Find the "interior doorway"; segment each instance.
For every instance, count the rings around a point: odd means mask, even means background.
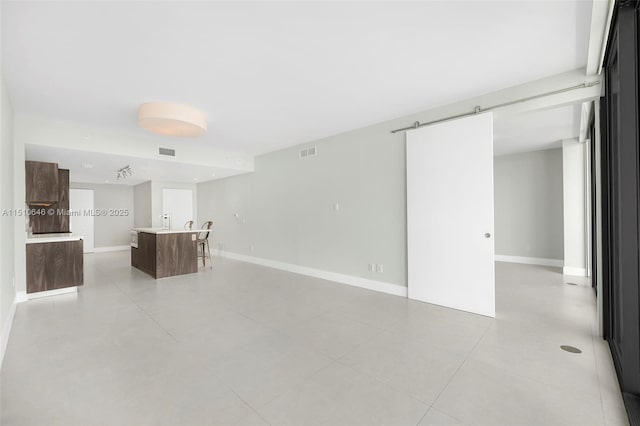
[[[94,191],[90,189],[77,189],[71,188],[69,191],[69,202],[71,214],[70,219],[70,229],[73,234],[81,235],[83,238],[83,253],[94,253],[94,217],[93,213],[94,205]]]

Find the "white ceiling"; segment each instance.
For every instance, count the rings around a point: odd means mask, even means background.
[[[496,118],[494,122],[494,155],[501,155],[561,147],[561,139],[579,138],[580,126],[581,104],[575,104],[558,108]]]
[[[137,105],[151,100],[186,102],[207,112],[210,132],[204,137],[183,143],[245,152],[254,155],[297,144],[586,66],[591,1],[570,1],[505,1],[355,2],[54,2],[2,2],[2,70],[16,112],[141,134],[136,121]]]
[[[58,163],[59,168],[70,169],[70,182],[103,183],[134,185],[150,180],[186,183],[197,183],[238,174],[237,171],[157,159],[147,159],[76,150],[64,149],[56,147],[26,144],[25,149],[25,156],[26,160],[51,162]],[[132,168],[133,175],[125,179],[117,180],[117,170],[128,165]]]

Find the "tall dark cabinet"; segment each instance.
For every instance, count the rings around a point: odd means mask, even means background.
[[[39,205],[33,202],[33,198],[28,198],[33,196],[34,190],[30,188],[30,182],[36,182],[39,180],[37,176],[31,176],[27,177],[27,202],[32,209],[43,213],[30,215],[30,225],[34,234],[51,233],[65,233],[70,232],[69,201],[69,170],[63,169],[58,169],[57,164],[53,163],[49,163],[29,162],[34,163],[55,166],[55,179],[50,179],[56,183],[55,196],[48,197],[57,199],[51,205]],[[38,173],[39,170],[32,170],[33,173]],[[25,170],[30,171],[29,166]]]

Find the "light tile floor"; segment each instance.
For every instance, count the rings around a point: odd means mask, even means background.
[[[607,345],[597,337],[594,291],[583,282],[570,286],[557,268],[496,263],[497,318],[493,319],[326,281],[216,257],[213,269],[201,268],[197,274],[157,280],[129,266],[128,251],[85,256],[85,285],[75,294],[30,301],[18,307],[0,379],[1,425],[455,425],[623,425],[627,422]],[[558,347],[564,343],[581,348],[582,354],[566,353]]]

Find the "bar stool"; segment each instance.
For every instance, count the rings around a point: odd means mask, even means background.
[[[207,230],[198,233],[197,241],[197,245],[201,248],[202,256],[203,266],[205,266],[205,247],[206,245],[207,253],[211,264],[211,256],[210,251],[209,242],[208,238],[214,221],[208,221],[203,223],[203,225],[199,228],[202,230]]]
[[[193,229],[193,225],[194,221],[192,220],[188,220],[184,225],[184,229],[187,230],[191,230]]]

